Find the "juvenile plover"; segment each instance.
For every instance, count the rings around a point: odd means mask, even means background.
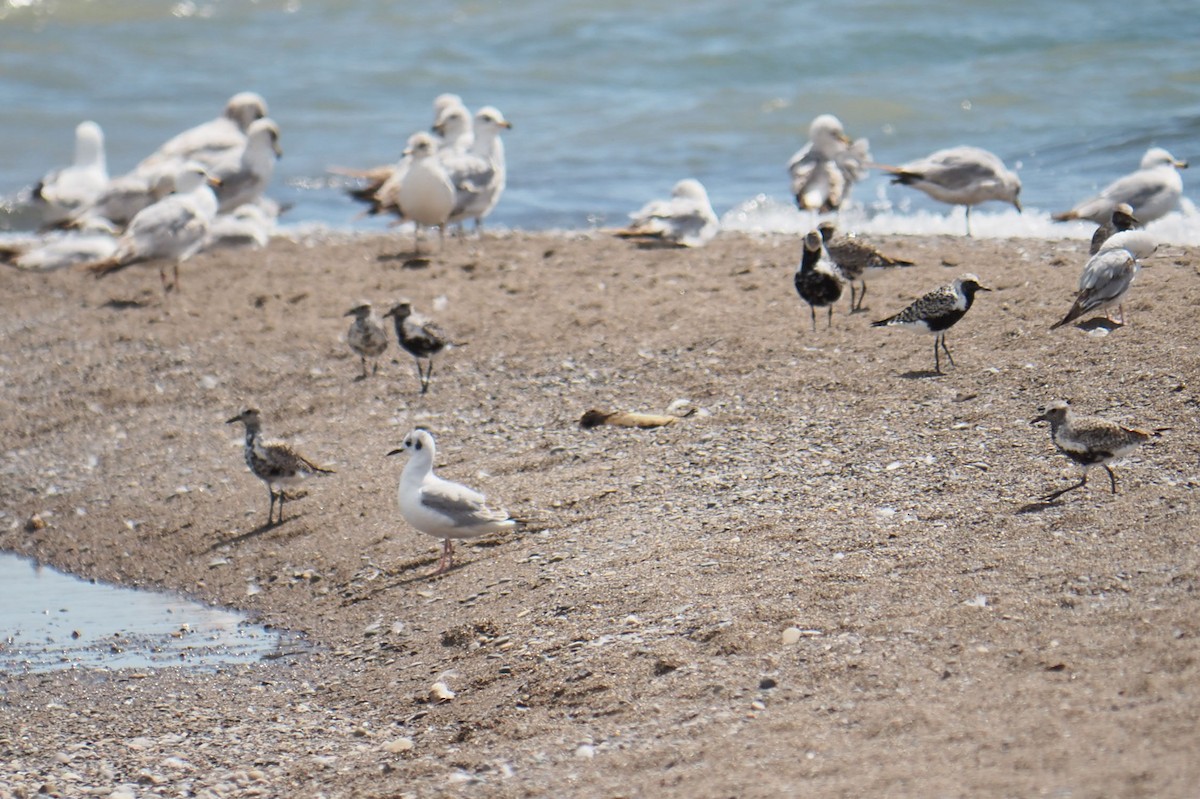
[[[1066,401],[1056,400],[1044,407],[1030,423],[1049,422],[1052,442],[1060,452],[1082,467],[1083,475],[1078,483],[1043,496],[1043,501],[1050,502],[1068,492],[1086,485],[1088,470],[1099,463],[1109,474],[1112,493],[1116,493],[1116,476],[1108,464],[1134,451],[1138,446],[1154,436],[1154,432],[1125,426],[1101,417],[1075,415]]]
[[[817,225],[822,237],[827,251],[851,287],[851,313],[863,311],[862,303],[867,291],[866,277],[888,268],[914,266],[913,262],[885,255],[852,234],[836,236],[836,224],[827,221]],[[855,280],[860,284],[861,290],[856,293]]]
[[[683,247],[700,247],[709,242],[719,231],[720,222],[710,203],[706,188],[696,179],[684,179],[675,184],[670,199],[652,200],[637,211],[630,214],[630,224],[625,228],[617,231],[616,235],[626,238],[645,239]]]
[[[1089,254],[1094,255],[1098,253],[1108,239],[1117,233],[1135,229],[1139,229],[1143,227],[1142,223],[1133,215],[1131,206],[1127,203],[1119,203],[1114,209],[1108,221],[1099,225],[1093,235],[1089,249]]]
[[[405,299],[398,302],[383,315],[387,317],[392,317],[400,346],[414,357],[422,394],[427,392],[431,378],[433,363],[433,357],[451,343],[446,335],[437,324],[428,320],[413,310],[411,302]],[[422,358],[427,362],[427,368],[422,369]]]
[[[977,292],[992,290],[981,285],[978,277],[973,274],[964,274],[951,283],[929,292],[895,315],[872,323],[873,327],[898,326],[934,333],[935,372],[941,374],[938,343],[947,355],[951,365],[955,364],[945,341],[945,332],[963,317],[973,304]]]
[[[825,249],[821,233],[814,229],[806,235],[803,241],[802,259],[794,274],[794,285],[799,295],[810,307],[813,330],[816,330],[815,307],[826,307],[828,311],[828,325],[831,326],[833,306],[842,295],[845,279]]]
[[[308,476],[315,474],[330,474],[334,471],[318,466],[298,453],[290,446],[281,442],[263,440],[261,433],[260,411],[251,408],[228,420],[226,424],[243,423],[245,427],[244,457],[248,467],[255,476],[266,483],[271,495],[267,525],[272,524],[274,507],[277,498],[279,505],[278,522],[283,522],[283,506],[287,495],[284,489],[298,483]]]
[[[400,448],[387,452],[388,456],[404,453],[410,455],[399,480],[398,500],[401,516],[414,528],[422,533],[443,540],[443,551],[433,575],[439,574],[451,568],[453,555],[452,540],[473,538],[483,535],[517,529],[522,524],[503,510],[487,507],[485,496],[463,485],[440,478],[433,471],[436,449],[433,436],[425,429],[417,428],[406,436]]]
[[[1177,207],[1183,192],[1182,179],[1178,170],[1188,167],[1187,162],[1176,158],[1163,148],[1155,147],[1149,149],[1142,158],[1139,169],[1118,179],[1104,188],[1098,196],[1082,201],[1069,211],[1052,215],[1056,221],[1088,219],[1100,224],[1108,220],[1119,203],[1129,203],[1133,215],[1144,224],[1157,220]]]
[[[864,139],[851,141],[838,117],[828,114],[821,114],[812,121],[809,132],[809,142],[787,162],[792,194],[799,209],[824,213],[838,210],[847,197],[854,183],[864,175],[871,160],[868,141]]]
[[[1049,329],[1054,330],[1071,322],[1088,313],[1118,306],[1120,324],[1124,325],[1123,298],[1128,292],[1140,267],[1139,259],[1151,256],[1157,250],[1157,243],[1151,234],[1138,230],[1132,230],[1111,235],[1101,246],[1100,250],[1090,258],[1080,275],[1078,292],[1072,306],[1064,317]]]
[[[378,357],[386,351],[388,344],[388,337],[380,319],[374,312],[370,302],[362,300],[343,315],[355,317],[347,333],[347,342],[351,350],[361,358],[362,366],[360,380],[368,378],[367,359],[371,358],[373,362],[372,374],[378,371]]]
[[[912,161],[897,167],[878,165],[893,175],[892,183],[911,186],[944,203],[966,206],[966,235],[971,236],[970,215],[972,206],[993,200],[1011,203],[1020,212],[1019,196],[1021,183],[1017,175],[1008,169],[1000,158],[988,151],[973,146],[960,146],[935,152],[924,158]]]

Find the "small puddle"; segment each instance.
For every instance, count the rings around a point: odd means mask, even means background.
[[[296,637],[249,622],[242,614],[197,603],[177,595],[140,590],[83,580],[10,553],[0,553],[0,670],[44,671],[67,668],[123,669],[174,666],[206,668],[224,664],[251,663],[280,654],[282,644],[296,644]]]

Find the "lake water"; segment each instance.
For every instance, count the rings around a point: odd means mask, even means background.
[[[995,151],[1022,176],[1025,215],[994,203],[972,216],[980,235],[1086,236],[1091,226],[1055,226],[1047,218],[1135,167],[1149,145],[1162,145],[1181,158],[1200,159],[1200,14],[1191,0],[1131,5],[1119,0],[932,3],[909,0],[847,0],[841,3],[524,0],[422,4],[378,0],[0,0],[0,196],[10,197],[71,157],[74,125],[95,119],[106,131],[110,172],[123,173],[170,135],[214,116],[237,90],[256,90],[268,98],[285,150],[271,195],[292,204],[286,223],[381,231],[383,222],[356,220],[358,210],[325,171],[330,165],[367,166],[396,160],[409,133],[430,126],[432,99],[441,92],[458,92],[470,106],[497,105],[515,125],[506,138],[510,186],[489,224],[530,230],[577,229],[623,221],[625,214],[689,175],[705,182],[716,208],[733,226],[798,231],[812,222],[791,209],[785,165],[817,113],[837,113],[853,136],[868,136],[877,161],[896,164],[946,146],[969,143]],[[962,232],[961,214],[947,221],[945,208],[876,174],[857,187],[845,221],[865,232]],[[1200,244],[1195,206],[1187,199],[1186,212],[1157,226],[1167,240]]]
[[[211,668],[224,663],[251,663],[279,653],[285,641],[280,632],[248,623],[244,615],[200,604],[175,594],[139,590],[83,580],[11,554],[0,553],[0,672],[16,670],[40,671],[78,667],[111,669],[180,666]],[[288,636],[288,646],[294,645],[294,637]]]

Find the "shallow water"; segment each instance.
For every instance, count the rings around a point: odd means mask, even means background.
[[[44,671],[65,668],[96,668],[111,669],[174,666],[209,668],[228,663],[253,663],[278,653],[285,639],[280,632],[248,623],[244,615],[204,605],[173,594],[139,590],[83,580],[11,554],[0,553],[0,670]]]
[[[282,130],[283,156],[272,195],[294,205],[286,222],[381,231],[383,222],[356,220],[358,210],[325,171],[331,165],[367,166],[396,160],[408,134],[430,124],[432,98],[444,90],[460,93],[471,107],[494,103],[516,126],[506,137],[510,187],[490,221],[493,226],[541,230],[612,224],[683,177],[701,178],[721,215],[761,196],[747,227],[792,231],[812,224],[799,213],[776,213],[772,202],[789,209],[785,165],[818,112],[839,114],[852,135],[869,137],[878,162],[896,163],[966,142],[993,150],[1022,175],[1024,216],[996,204],[974,214],[980,235],[1086,235],[1047,218],[1135,167],[1148,145],[1163,145],[1180,158],[1200,159],[1200,69],[1194,56],[1200,21],[1191,0],[1174,0],[1132,7],[1118,0],[952,4],[888,0],[851,0],[840,4],[608,2],[521,0],[503,4],[452,1],[436,7],[377,0],[275,0],[160,3],[155,0],[0,0],[0,196],[11,196],[71,157],[73,127],[89,117],[106,129],[110,172],[122,173],[173,133],[216,115],[229,95],[246,88],[264,93]],[[946,208],[875,173],[855,189],[852,221],[882,232],[962,232],[961,216],[947,220]],[[1189,217],[1163,232],[1169,239],[1199,243],[1194,206]]]

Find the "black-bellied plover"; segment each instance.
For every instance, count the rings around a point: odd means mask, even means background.
[[[850,286],[851,292],[851,313],[863,311],[862,303],[867,291],[866,277],[888,268],[914,266],[913,262],[885,255],[853,234],[836,236],[836,225],[832,222],[826,221],[817,225],[822,237],[827,251]],[[861,290],[856,293],[855,280],[860,284]]]
[[[1097,254],[1109,238],[1117,233],[1135,229],[1139,229],[1143,227],[1142,223],[1133,215],[1131,206],[1127,203],[1119,203],[1114,209],[1108,221],[1099,225],[1093,235],[1089,248],[1089,255]]]
[[[684,247],[699,247],[709,242],[720,230],[720,222],[710,203],[707,192],[701,183],[694,179],[684,179],[674,185],[670,199],[652,200],[637,211],[630,214],[630,224],[625,228],[616,231],[616,235],[626,238],[639,239]]]
[[[1149,257],[1157,250],[1157,242],[1151,234],[1140,230],[1131,230],[1112,235],[1106,240],[1097,253],[1090,258],[1080,275],[1078,292],[1072,306],[1064,317],[1049,329],[1054,330],[1094,311],[1098,311],[1117,306],[1121,325],[1125,323],[1122,301],[1129,290],[1140,267],[1139,259]]]
[[[1019,194],[1021,189],[1021,182],[1017,175],[1008,169],[1000,158],[988,151],[973,146],[960,146],[938,151],[926,157],[909,162],[897,167],[878,165],[893,175],[891,183],[911,186],[944,203],[966,206],[966,234],[971,235],[970,216],[972,206],[989,201],[1001,201],[1010,203],[1020,212]]]
[[[270,497],[268,525],[272,523],[274,507],[277,499],[279,504],[278,522],[282,522],[284,501],[288,497],[284,489],[296,484],[311,474],[330,474],[334,471],[318,466],[298,453],[289,445],[276,441],[267,441],[262,438],[260,413],[257,409],[251,408],[228,420],[226,424],[243,423],[245,427],[244,458],[251,472],[268,486]]]
[[[972,274],[964,274],[951,283],[929,292],[895,315],[872,323],[872,327],[899,326],[934,333],[935,372],[941,375],[939,349],[939,343],[953,366],[954,361],[945,341],[946,331],[961,319],[971,307],[978,291],[992,291],[981,285],[978,277]]]
[[[443,551],[433,575],[439,574],[451,568],[453,555],[452,541],[517,529],[522,524],[503,510],[487,507],[485,496],[463,485],[442,479],[433,472],[436,449],[433,436],[426,429],[418,428],[407,435],[400,448],[387,452],[389,456],[404,453],[410,455],[399,480],[398,500],[401,516],[419,532],[443,540]]]
[[[1127,203],[1132,209],[1131,213],[1144,225],[1156,220],[1177,208],[1182,196],[1182,179],[1178,170],[1187,167],[1187,162],[1176,158],[1163,148],[1155,147],[1149,149],[1142,158],[1139,169],[1118,179],[1104,188],[1098,196],[1082,201],[1069,211],[1055,214],[1051,217],[1057,221],[1087,219],[1100,224],[1108,220],[1119,203]]]
[[[833,306],[841,296],[845,280],[825,249],[821,233],[815,229],[804,236],[801,261],[794,274],[793,283],[799,295],[810,307],[813,330],[816,330],[815,307],[824,307],[828,308],[828,325],[831,326]]]
[[[176,191],[137,213],[118,240],[115,253],[105,260],[83,265],[98,278],[132,264],[159,259],[160,277],[164,292],[172,288],[179,289],[179,265],[203,248],[211,222],[216,215],[217,201],[211,185],[214,180],[203,166],[196,162],[187,162],[175,177]],[[168,284],[166,268],[167,262],[173,262],[174,280]]]
[[[447,345],[452,343],[438,325],[415,312],[409,300],[400,300],[383,316],[392,317],[400,346],[414,357],[422,394],[427,392],[431,378],[433,363],[433,356],[442,351]],[[427,364],[427,368],[422,368],[423,358]]]
[[[378,358],[386,351],[388,344],[387,334],[380,319],[374,312],[370,302],[363,299],[343,315],[355,317],[347,333],[347,342],[351,350],[361,358],[362,372],[359,380],[367,379],[367,358],[373,359],[372,374],[378,371]]]
[[[1050,502],[1068,492],[1086,485],[1088,470],[1099,463],[1109,474],[1112,493],[1116,493],[1116,477],[1108,463],[1129,454],[1156,434],[1150,431],[1128,427],[1098,416],[1076,416],[1066,401],[1056,400],[1041,409],[1039,415],[1030,421],[1032,425],[1044,421],[1050,424],[1051,440],[1060,452],[1082,467],[1083,473],[1080,482],[1043,496],[1042,501]]]
[[[802,210],[824,213],[838,210],[847,197],[854,183],[865,175],[871,160],[868,141],[862,138],[852,142],[845,132],[841,121],[833,115],[823,114],[815,117],[810,126],[808,143],[791,157],[787,166],[791,183],[791,191],[797,205]]]

